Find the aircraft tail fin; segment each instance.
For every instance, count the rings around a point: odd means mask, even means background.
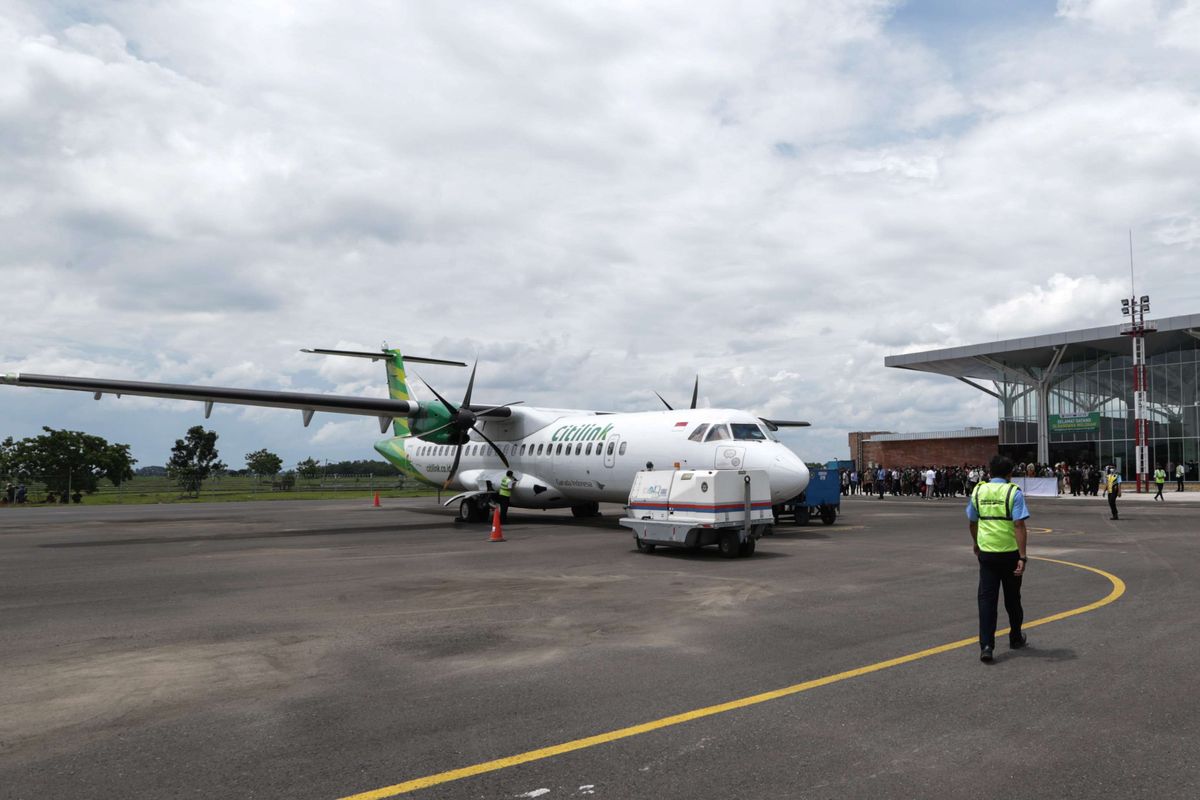
[[[414,400],[409,389],[405,368],[405,361],[441,365],[467,367],[466,363],[425,357],[403,356],[400,350],[389,348],[385,345],[379,352],[349,351],[316,348],[312,349],[303,349],[302,352],[317,354],[370,359],[372,361],[385,360],[389,399],[407,401]],[[411,430],[407,418],[393,418],[393,432],[395,436],[410,436]]]

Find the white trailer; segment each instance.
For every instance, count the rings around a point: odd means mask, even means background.
[[[770,531],[773,518],[769,477],[765,470],[646,470],[635,475],[625,515],[618,523],[632,530],[638,550],[651,553],[659,546],[697,549],[715,543],[724,557],[748,556],[754,552],[756,540]]]

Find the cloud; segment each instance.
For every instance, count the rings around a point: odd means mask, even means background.
[[[682,402],[698,372],[708,402],[814,421],[814,428],[784,435],[814,458],[843,454],[847,428],[938,429],[995,422],[990,402],[960,383],[882,368],[884,355],[1118,321],[1114,301],[1128,281],[1127,231],[1133,229],[1138,281],[1163,315],[1200,309],[1200,285],[1191,279],[1200,217],[1200,59],[1197,3],[1066,2],[1000,14],[962,5],[938,18],[913,4],[878,2],[533,4],[361,4],[351,16],[335,3],[256,5],[94,3],[84,18],[60,8],[8,0],[0,9],[0,280],[3,305],[0,369],[383,395],[381,364],[302,355],[300,347],[374,348],[384,339],[414,354],[480,361],[475,393],[484,401],[623,410],[658,407],[653,390]],[[161,433],[204,420],[198,405],[104,403],[0,387],[0,423],[22,436],[53,415],[101,426],[148,453],[161,453]],[[328,421],[309,433],[292,413],[224,411],[211,422],[236,452],[276,447],[286,459],[371,457],[372,420]],[[423,366],[416,370],[450,399],[463,396],[467,370]]]

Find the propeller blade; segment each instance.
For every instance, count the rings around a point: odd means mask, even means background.
[[[448,475],[443,485],[443,488],[448,488],[456,474],[458,469],[463,448],[463,444],[460,443],[456,448],[455,457]]]
[[[477,434],[487,442],[500,458],[506,468],[510,468],[510,465],[502,450],[489,438],[477,428],[473,428]]]
[[[473,386],[475,378],[477,365],[477,359],[474,365],[473,365],[464,399],[461,405],[464,407],[469,407],[473,390]]]
[[[488,416],[491,412],[520,404],[521,404],[525,401],[515,401],[487,408],[481,411],[475,412],[476,417],[481,417]]]
[[[414,372],[415,375],[425,384],[440,402],[447,408],[451,415],[457,415],[458,409],[441,395],[438,391],[418,374]]]
[[[668,410],[674,410],[672,406],[656,391],[655,392],[656,395]]]
[[[695,379],[691,401],[690,408],[694,410],[697,406],[698,392],[698,374]]]
[[[405,439],[412,438],[424,438],[444,430],[453,426],[455,422],[451,422],[437,428],[418,434],[411,433],[407,436],[401,438]]]

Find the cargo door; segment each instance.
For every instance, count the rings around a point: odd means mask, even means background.
[[[719,469],[741,469],[744,462],[744,458],[745,448],[731,445],[720,445],[716,448],[714,468]]]

